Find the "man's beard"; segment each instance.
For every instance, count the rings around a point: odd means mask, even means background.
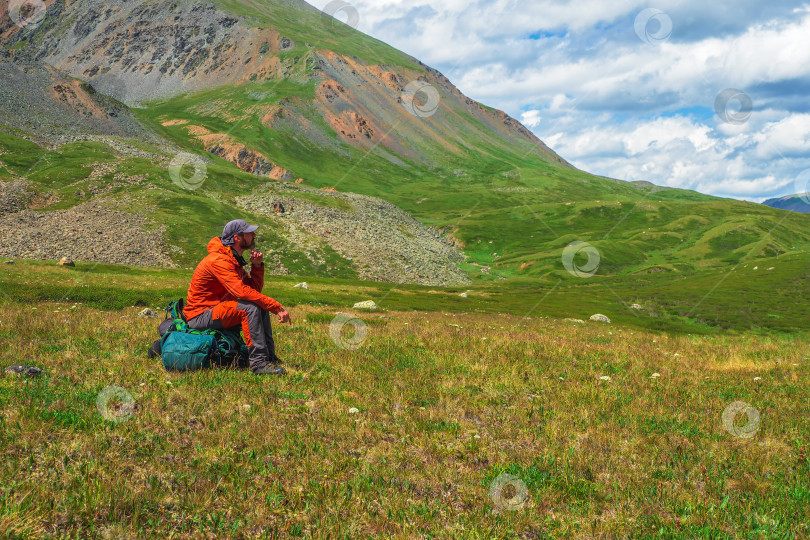
[[[240,249],[254,249],[255,247],[255,236],[254,238],[249,244],[248,241],[244,238],[240,238]]]

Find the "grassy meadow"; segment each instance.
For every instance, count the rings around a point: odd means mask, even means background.
[[[155,308],[183,294],[190,272],[177,270],[129,269],[103,265],[57,268],[51,263],[19,262],[2,267],[3,292],[0,296],[0,366],[31,364],[46,370],[38,379],[0,376],[0,529],[7,538],[570,538],[807,538],[810,534],[810,466],[807,459],[810,428],[810,351],[802,331],[698,334],[642,328],[632,323],[575,323],[550,314],[563,299],[513,313],[484,312],[493,290],[470,290],[471,305],[459,305],[458,292],[442,296],[436,289],[309,279],[311,290],[293,289],[294,277],[269,276],[265,291],[289,306],[294,324],[274,327],[278,353],[289,370],[284,377],[258,378],[247,372],[221,369],[185,374],[165,372],[160,362],[147,359],[146,348],[157,336],[157,321],[136,316],[144,305]],[[380,312],[356,312],[353,301],[376,297]],[[744,414],[723,413],[737,401],[751,406]],[[339,311],[357,317],[340,326]],[[569,306],[586,293],[569,293]]]
[[[810,281],[810,216],[684,190],[597,177],[552,160],[527,141],[516,145],[498,139],[458,101],[446,115],[459,138],[446,147],[398,107],[389,129],[403,130],[420,160],[350,145],[325,121],[317,93],[315,50],[328,50],[415,78],[428,68],[410,57],[311,10],[292,10],[288,1],[215,0],[216,5],[295,41],[296,49],[278,53],[287,75],[158,100],[131,111],[168,143],[165,147],[110,138],[46,146],[37,136],[0,123],[0,188],[25,186],[31,198],[18,204],[46,213],[95,203],[148,217],[150,230],[165,226],[164,240],[173,268],[148,268],[86,262],[80,252],[72,269],[51,261],[0,260],[0,370],[19,364],[38,366],[45,373],[33,379],[0,372],[0,539],[461,538],[810,539]],[[324,242],[311,249],[295,243],[274,215],[255,215],[238,206],[237,197],[263,194],[275,181],[244,172],[209,152],[192,132],[222,134],[289,169],[305,186],[381,197],[454,239],[469,260],[460,265],[473,283],[455,288],[358,281],[355,263]],[[273,325],[278,355],[285,361],[287,375],[264,378],[226,368],[175,374],[146,356],[161,320],[137,316],[147,306],[160,314],[169,301],[185,296],[192,272],[211,238],[237,217],[260,225],[257,246],[291,272],[266,276],[265,291],[291,311],[293,325]],[[204,179],[194,190],[169,177],[175,150],[205,156]],[[600,260],[589,278],[565,269],[590,267],[594,251]],[[351,305],[372,298],[380,310],[354,311]],[[290,122],[268,122],[265,115],[283,108]],[[322,205],[336,204],[314,191],[301,197]],[[567,248],[577,240],[591,246],[566,259]],[[123,152],[113,143],[124,143],[146,152]],[[595,313],[607,315],[612,323],[590,322]]]

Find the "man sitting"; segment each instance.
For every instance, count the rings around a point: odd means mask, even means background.
[[[277,364],[281,362],[275,354],[275,348],[268,311],[278,316],[280,323],[291,322],[290,314],[276,300],[260,293],[264,283],[263,253],[255,250],[255,232],[258,226],[252,226],[243,220],[234,220],[225,225],[222,236],[213,238],[207,245],[208,254],[195,269],[189,289],[184,314],[191,329],[201,330],[211,328],[220,330],[241,325],[249,354],[250,370],[257,375],[285,373],[285,369]],[[243,268],[247,263],[241,256],[246,249],[251,249],[250,259],[251,269],[249,275]]]

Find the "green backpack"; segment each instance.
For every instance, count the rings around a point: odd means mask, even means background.
[[[183,315],[184,299],[170,302],[166,310],[166,317],[161,326],[160,354],[166,370],[191,371],[218,366],[241,368],[248,367],[248,350],[238,328],[219,330],[212,329],[200,330],[190,329]]]

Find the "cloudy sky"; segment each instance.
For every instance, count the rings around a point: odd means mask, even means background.
[[[344,21],[356,9],[357,28],[402,50],[443,72],[464,94],[518,118],[564,158],[587,172],[627,180],[640,180],[722,196],[758,202],[768,198],[810,190],[810,45],[810,2],[773,0],[682,1],[588,0],[565,2],[542,0],[309,0],[314,7],[332,9],[349,4],[335,14]]]

